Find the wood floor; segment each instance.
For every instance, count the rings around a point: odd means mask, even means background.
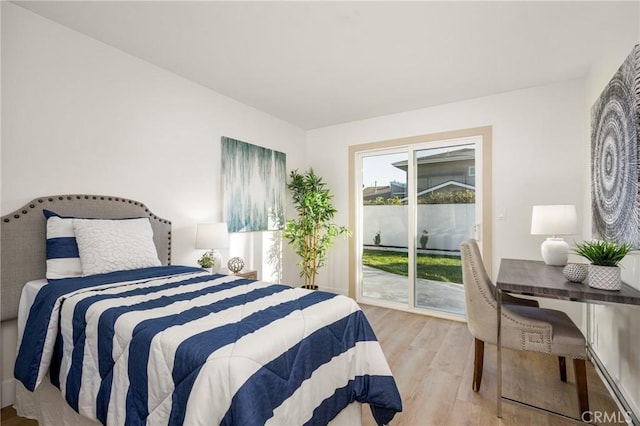
[[[363,309],[370,321],[382,346],[401,393],[404,410],[393,419],[392,426],[441,425],[520,425],[561,426],[573,424],[557,417],[507,403],[503,403],[503,419],[498,419],[495,414],[496,362],[496,346],[486,345],[483,380],[480,391],[476,393],[471,390],[473,367],[473,339],[468,330],[466,324],[381,308],[362,305]],[[503,395],[535,405],[540,405],[576,418],[579,414],[572,367],[567,369],[568,379],[567,383],[560,382],[556,358],[539,354],[503,350]],[[590,410],[610,413],[617,412],[615,404],[591,364],[587,362]],[[17,417],[14,410],[9,407],[2,409],[1,422],[3,426],[33,426],[35,422]],[[375,425],[368,406],[363,407],[363,425]]]
[[[37,422],[33,420],[18,417],[13,407],[6,407],[1,410],[0,424],[3,426],[37,426]]]
[[[480,392],[472,392],[473,361],[473,339],[466,324],[371,306],[361,305],[366,314],[382,346],[401,393],[403,404],[403,412],[396,415],[392,422],[392,426],[411,425],[569,425],[574,423],[555,416],[503,402],[503,420],[496,418],[496,346],[485,345],[484,372]],[[560,381],[557,362],[557,358],[541,354],[503,349],[503,395],[574,417],[579,417],[574,375],[571,361],[567,360],[567,384]],[[588,361],[587,370],[590,410],[617,413],[618,409],[592,365]],[[363,409],[363,425],[376,425],[366,405]],[[625,418],[618,414],[620,421]]]

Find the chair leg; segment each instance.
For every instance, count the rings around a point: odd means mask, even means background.
[[[573,359],[576,381],[577,393],[581,417],[582,421],[590,421],[588,394],[585,359]]]
[[[483,366],[484,348],[484,342],[474,337],[475,347],[474,370],[472,388],[475,393],[479,391],[482,379]]]
[[[562,382],[566,382],[567,381],[566,364],[566,358],[561,356],[558,357],[558,358],[560,374],[560,378]]]

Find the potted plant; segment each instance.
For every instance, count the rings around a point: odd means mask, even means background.
[[[213,267],[215,264],[215,259],[212,251],[206,251],[197,261],[198,265],[207,270],[212,273]]]
[[[590,287],[609,290],[620,290],[621,286],[620,271],[618,263],[631,251],[632,247],[626,243],[620,244],[613,242],[593,240],[595,241],[585,242],[576,245],[575,253],[588,259],[590,263],[588,270],[588,282]]]
[[[315,280],[319,268],[325,265],[328,251],[337,236],[350,236],[350,230],[345,226],[339,226],[333,223],[332,220],[337,211],[331,204],[332,195],[321,178],[314,173],[313,168],[302,174],[296,170],[292,171],[287,186],[292,193],[293,203],[298,214],[298,218],[287,221],[284,230],[284,236],[293,247],[299,258],[300,276],[304,277],[304,288],[316,289]]]
[[[420,244],[422,249],[426,249],[426,247],[428,243],[429,237],[428,232],[427,230],[423,230],[421,235],[419,239]]]
[[[373,243],[374,241],[374,245],[379,246],[381,243],[381,231],[379,231],[375,234],[374,238]]]

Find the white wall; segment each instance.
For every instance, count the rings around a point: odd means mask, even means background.
[[[305,132],[298,128],[29,12],[8,2],[2,2],[2,207],[2,214],[9,213],[35,197],[51,194],[82,193],[115,195],[142,201],[157,215],[173,221],[173,263],[194,265],[201,252],[194,249],[196,223],[221,220],[220,137],[227,136],[285,152],[289,169],[306,167]],[[222,254],[242,256],[248,266],[263,272],[263,235],[259,233],[232,234],[230,251]],[[15,342],[15,331],[2,327],[2,381],[11,379]],[[296,267],[285,268],[283,282],[293,282],[298,279]],[[3,407],[10,396],[3,395]]]
[[[640,357],[638,353],[640,346],[640,307],[613,305],[594,305],[590,312],[593,325],[591,338],[597,354],[629,403],[637,417],[640,417]],[[607,56],[602,58],[592,66],[586,81],[586,89],[585,116],[587,116],[587,126],[590,126],[590,112],[593,104],[630,52],[634,44],[640,42],[640,30],[636,30],[635,39],[630,37],[629,43],[616,45],[609,50]],[[634,252],[626,257],[621,264],[623,280],[636,288],[640,289],[640,252]],[[584,195],[584,206],[591,206],[590,181],[590,152],[587,152],[583,169]],[[588,208],[585,212],[584,233],[587,238],[591,238],[591,212]],[[590,148],[590,139],[586,143]]]
[[[429,239],[426,248],[430,249],[455,251],[459,250],[460,244],[472,236],[475,223],[475,204],[421,204],[417,206],[417,215],[416,215],[418,235],[414,246],[421,249],[419,239],[423,230],[428,230]],[[366,246],[374,243],[375,235],[380,232],[381,246],[408,247],[407,235],[408,227],[407,205],[364,205],[362,211],[363,221],[362,240]]]

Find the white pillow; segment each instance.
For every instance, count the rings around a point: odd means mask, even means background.
[[[113,220],[87,219],[77,219],[73,218],[73,227],[80,257],[83,276],[106,273],[121,270],[126,270],[157,266],[161,265],[153,240],[153,231],[148,218]]]

